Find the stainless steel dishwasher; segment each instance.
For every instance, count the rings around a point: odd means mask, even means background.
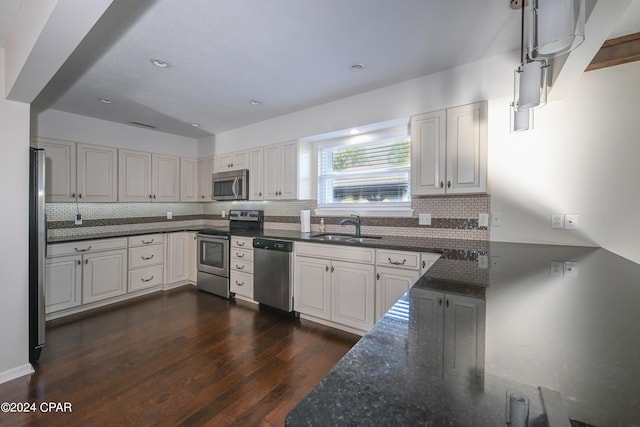
[[[253,242],[254,254],[254,300],[265,305],[289,312],[293,311],[293,274],[292,270],[293,264],[293,242],[261,238],[254,238]]]

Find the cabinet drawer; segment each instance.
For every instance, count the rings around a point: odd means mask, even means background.
[[[163,263],[163,259],[164,245],[150,245],[148,246],[135,247],[129,249],[129,269],[133,269],[161,264]]]
[[[252,249],[253,242],[253,238],[232,236],[231,239],[231,248],[237,248]]]
[[[386,250],[380,249],[376,251],[376,265],[383,266],[388,266],[396,268],[419,269],[420,263],[420,253],[416,252],[412,252],[391,250]]]
[[[253,299],[253,275],[236,271],[231,271],[230,276],[230,291],[238,295]]]
[[[128,288],[129,292],[147,288],[159,285],[163,283],[163,265],[157,265],[155,266],[147,267],[129,271],[128,276]]]
[[[83,254],[89,252],[93,252],[127,248],[127,237],[121,238],[94,240],[65,243],[49,244],[47,247],[47,257],[49,258],[59,256]]]
[[[375,259],[375,250],[367,248],[360,248],[337,245],[331,245],[319,243],[296,243],[295,246],[296,255],[301,255],[325,259],[330,259],[373,264]]]
[[[136,236],[132,236],[128,238],[129,247],[133,247],[150,245],[155,244],[162,244],[164,240],[164,235],[160,233],[156,234],[153,234]]]
[[[235,260],[231,260],[230,263],[230,267],[231,271],[237,271],[246,273],[251,274],[253,273],[253,264],[254,263],[250,262]]]
[[[232,260],[237,260],[249,262],[253,261],[253,250],[247,249],[243,249],[232,247],[230,251]]]

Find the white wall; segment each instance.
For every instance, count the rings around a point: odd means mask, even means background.
[[[489,179],[492,198],[492,211],[503,213],[503,225],[491,229],[491,240],[543,243],[597,245],[640,263],[640,223],[637,216],[640,211],[640,86],[637,81],[640,74],[640,61],[628,64],[584,73],[573,91],[563,100],[551,103],[536,111],[534,130],[525,133],[509,134],[508,99],[491,100],[489,108]],[[554,230],[550,228],[550,216],[554,213],[579,213],[579,230]]]
[[[4,83],[0,87],[0,143],[2,147],[2,154],[0,158],[0,193],[4,207],[0,212],[0,265],[2,293],[0,300],[0,382],[22,375],[30,371],[31,367],[28,363],[28,191],[29,145],[29,105],[5,100]],[[4,49],[0,48],[0,82],[5,82]]]
[[[190,157],[198,157],[198,140],[161,132],[139,128],[129,125],[111,122],[55,110],[38,111],[34,108],[32,116],[31,131],[34,136],[46,137],[71,141],[133,149],[142,151]]]

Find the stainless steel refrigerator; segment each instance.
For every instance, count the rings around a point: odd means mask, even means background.
[[[45,157],[43,149],[30,148],[29,208],[29,361],[33,364],[37,363],[45,341],[45,267],[46,245],[45,193]]]

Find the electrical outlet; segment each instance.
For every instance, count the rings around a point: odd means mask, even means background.
[[[578,224],[579,216],[576,214],[566,214],[564,218],[564,227],[565,229],[574,230],[578,228]]]
[[[221,217],[224,218],[225,218],[226,213],[225,210],[222,210],[221,213]]]
[[[478,268],[481,269],[486,269],[489,267],[488,264],[488,256],[486,255],[479,255],[478,258]]]
[[[168,220],[171,220],[173,217],[172,212],[167,212],[166,216]]]
[[[488,227],[489,223],[489,214],[487,213],[480,213],[478,219],[478,226],[481,227]]]
[[[82,225],[83,219],[82,221],[82,217],[80,213],[75,214],[74,223],[76,225]]]
[[[563,276],[564,272],[564,266],[563,262],[555,261],[551,261],[550,270],[550,275],[553,276]]]
[[[491,222],[492,226],[502,226],[502,214],[500,213],[492,213],[491,218]]]
[[[563,215],[559,214],[552,214],[551,217],[551,228],[556,229],[560,229],[564,228],[564,219]]]
[[[568,277],[572,277],[574,278],[578,276],[578,266],[577,262],[565,262],[564,265],[564,276]]]
[[[425,213],[423,214],[419,214],[419,225],[431,225],[431,214],[429,213]]]

